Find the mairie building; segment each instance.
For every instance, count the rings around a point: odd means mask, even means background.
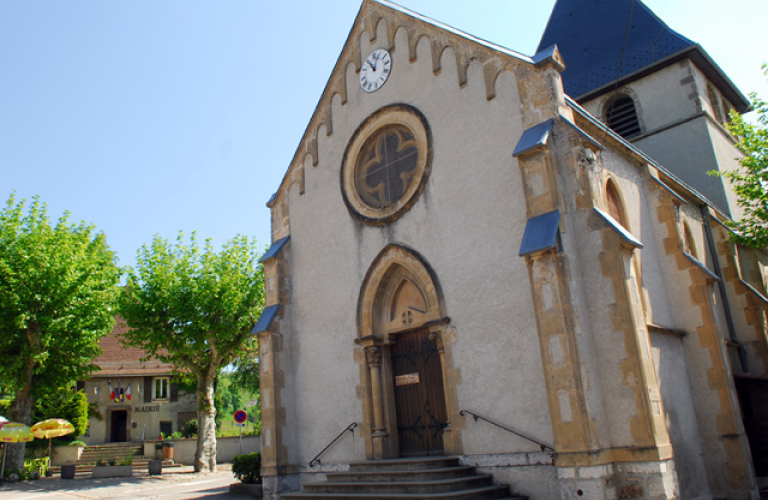
[[[92,373],[90,378],[78,383],[78,390],[83,389],[90,404],[94,405],[101,416],[90,418],[87,434],[81,439],[90,445],[125,442],[140,442],[157,439],[160,435],[169,436],[180,428],[188,421],[197,418],[196,394],[181,392],[173,377],[173,365],[154,358],[146,359],[147,355],[143,349],[125,346],[122,341],[123,336],[129,329],[124,319],[117,317],[113,331],[98,342],[103,352],[92,362],[101,369]]]
[[[747,112],[749,103],[702,47],[670,28],[639,0],[557,0],[537,54],[528,56],[481,39],[384,0],[365,0],[286,173],[269,205],[272,221],[272,247],[264,257],[266,308],[254,330],[260,342],[264,498],[393,498],[666,499],[757,499],[767,480],[768,335],[765,253],[732,244],[726,222],[742,215],[729,182],[706,172],[735,169],[740,154],[725,126],[728,111]]]

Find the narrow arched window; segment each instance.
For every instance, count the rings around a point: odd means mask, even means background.
[[[694,258],[698,259],[698,256],[695,241],[692,234],[690,227],[686,221],[684,224],[684,248],[686,252]]]
[[[722,125],[724,120],[721,110],[720,100],[719,99],[717,93],[714,88],[711,84],[707,84],[707,92],[709,101],[712,108],[715,119]]]
[[[629,95],[621,94],[613,99],[606,108],[606,124],[617,133],[626,139],[639,135],[641,131],[634,100]]]
[[[627,228],[626,220],[622,203],[617,189],[612,180],[608,180],[606,187],[606,197],[608,212],[613,218],[623,226]]]

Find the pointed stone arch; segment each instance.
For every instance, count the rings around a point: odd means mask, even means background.
[[[374,260],[362,285],[358,303],[359,339],[371,336],[385,336],[389,334],[424,326],[437,322],[445,317],[444,305],[438,281],[435,274],[423,258],[415,252],[398,245],[388,245]]]

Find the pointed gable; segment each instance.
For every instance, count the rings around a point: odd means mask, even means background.
[[[439,74],[444,63],[443,54],[449,47],[454,54],[458,77],[457,86],[464,87],[467,83],[467,73],[471,60],[483,64],[483,75],[487,99],[492,100],[495,96],[496,79],[502,71],[513,71],[517,68],[547,67],[551,65],[558,71],[562,70],[562,57],[557,47],[550,47],[530,57],[493,43],[481,39],[386,0],[364,0],[349,35],[292,160],[278,190],[266,204],[273,210],[273,237],[275,241],[288,235],[287,225],[288,215],[283,202],[285,194],[293,185],[297,185],[300,193],[304,194],[305,182],[304,166],[310,164],[314,167],[318,166],[318,144],[321,134],[330,137],[334,134],[333,100],[345,107],[348,99],[347,70],[351,64],[357,74],[363,60],[360,41],[363,36],[374,42],[382,26],[388,35],[389,45],[386,49],[392,51],[399,50],[407,53],[409,61],[413,63],[417,58],[417,47],[423,38],[430,40],[432,73]],[[395,34],[402,29],[405,33],[408,45],[395,48]]]

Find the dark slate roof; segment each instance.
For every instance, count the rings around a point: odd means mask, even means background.
[[[566,65],[563,77],[565,92],[576,98],[616,80],[618,76],[626,76],[696,44],[670,28],[639,0],[557,0],[539,45],[539,51],[556,43]],[[622,50],[626,34],[627,40],[622,62]],[[627,26],[631,8],[630,30],[627,35]]]

